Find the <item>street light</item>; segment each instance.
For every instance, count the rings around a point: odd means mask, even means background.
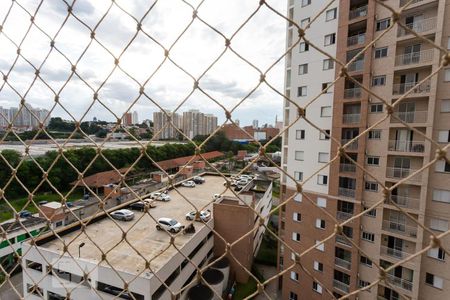
[[[81,249],[84,245],[85,247],[85,242],[83,242],[79,245],[78,249],[79,247],[79,259],[81,255]]]

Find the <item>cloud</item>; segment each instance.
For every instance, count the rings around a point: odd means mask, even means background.
[[[245,89],[240,87],[236,81],[228,82],[223,82],[219,80],[210,77],[206,77],[200,81],[200,87],[201,87],[209,91],[215,92],[220,94],[223,96],[229,96],[227,97],[235,98],[239,100],[247,96],[251,89]],[[248,98],[255,98],[261,95],[261,91],[257,90]]]

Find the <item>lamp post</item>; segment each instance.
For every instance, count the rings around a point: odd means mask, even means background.
[[[85,244],[85,242],[82,242],[79,246],[78,248],[79,252],[79,259],[81,255],[81,249]]]

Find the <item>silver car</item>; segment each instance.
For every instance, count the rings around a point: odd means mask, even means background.
[[[133,212],[127,209],[120,209],[122,210],[118,210],[111,213],[111,217],[117,220],[129,221],[134,219],[135,216]]]

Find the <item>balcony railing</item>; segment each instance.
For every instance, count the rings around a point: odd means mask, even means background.
[[[360,122],[361,113],[353,113],[351,114],[343,114],[343,123],[346,124],[356,124]]]
[[[395,276],[391,274],[387,274],[386,279],[390,283],[397,286],[402,288],[403,289],[410,291],[412,290],[412,286],[413,286],[412,282]]]
[[[401,179],[405,178],[409,176],[417,170],[409,168],[408,168],[388,167],[386,177],[391,178],[397,179]],[[422,176],[419,174],[421,173],[417,174],[408,180],[415,181],[421,181]]]
[[[338,192],[339,195],[342,196],[350,198],[355,198],[355,189],[352,189],[339,187]]]
[[[357,88],[348,88],[344,90],[344,98],[347,99],[357,98],[361,97],[362,91],[363,90],[359,87],[355,87]]]
[[[350,289],[350,287],[349,285],[342,282],[338,280],[334,279],[333,282],[333,286],[337,289],[346,293],[349,293]]]
[[[351,247],[352,245],[344,236],[340,235],[336,235],[336,243],[338,243]]]
[[[420,199],[418,198],[413,197],[409,196],[393,195],[391,195],[391,201],[398,205],[398,206],[413,209],[418,209],[419,207]]]
[[[424,82],[417,86],[417,82],[405,83],[394,84],[393,87],[393,94],[396,95],[402,95],[408,92],[409,92],[408,95],[412,95],[429,93],[430,91],[430,80],[428,80]]]
[[[351,9],[349,13],[349,19],[351,20],[356,18],[363,17],[367,16],[367,12],[368,6],[366,5],[353,9]]]
[[[402,259],[407,257],[411,255],[410,253],[405,252],[401,250],[396,249],[385,246],[381,246],[381,253],[388,256],[398,258],[398,259]]]
[[[422,0],[400,0],[400,6],[402,7],[408,3],[411,2],[409,6],[408,7],[408,8],[412,5],[419,2],[424,1]]]
[[[338,211],[337,211],[336,215],[337,219],[344,220],[350,219],[353,215],[354,214],[346,212]]]
[[[345,148],[348,150],[357,150],[358,148],[358,141],[356,140],[352,142]],[[342,145],[344,145],[351,141],[351,139],[342,139],[341,142]]]
[[[391,232],[401,234],[401,235],[414,238],[417,237],[417,227],[413,227],[408,225],[389,221],[390,220],[384,220],[383,223],[382,229]]]
[[[356,35],[350,36],[348,37],[347,42],[347,46],[361,45],[365,43],[365,38],[366,34],[365,33],[361,33]]]
[[[407,152],[420,153],[424,153],[425,143],[424,141],[406,141],[394,140],[390,140],[389,143],[389,151]]]
[[[428,111],[415,111],[403,112],[395,111],[393,114],[398,118],[404,122],[407,123],[425,123],[427,120]],[[400,121],[395,118],[391,118],[391,123],[400,123],[398,122]],[[420,147],[416,148],[419,149]]]
[[[350,270],[351,268],[351,262],[348,261],[337,257],[335,257],[335,265],[336,265],[343,268],[347,270]]]
[[[418,33],[428,32],[436,29],[437,23],[437,19],[436,17],[432,17],[414,22],[413,23],[405,24],[407,28],[414,31]],[[399,27],[398,32],[398,37],[400,37],[405,36],[410,34],[410,32],[401,27]]]
[[[356,165],[352,164],[342,163],[340,165],[340,172],[355,173],[356,171]]]
[[[430,49],[428,50],[427,50],[416,52],[406,54],[398,55],[396,57],[395,65],[398,66],[417,64],[427,63],[432,61],[434,56],[434,49]]]
[[[363,70],[364,66],[364,60],[360,59],[353,62],[348,65],[347,70],[350,72],[354,72]]]

